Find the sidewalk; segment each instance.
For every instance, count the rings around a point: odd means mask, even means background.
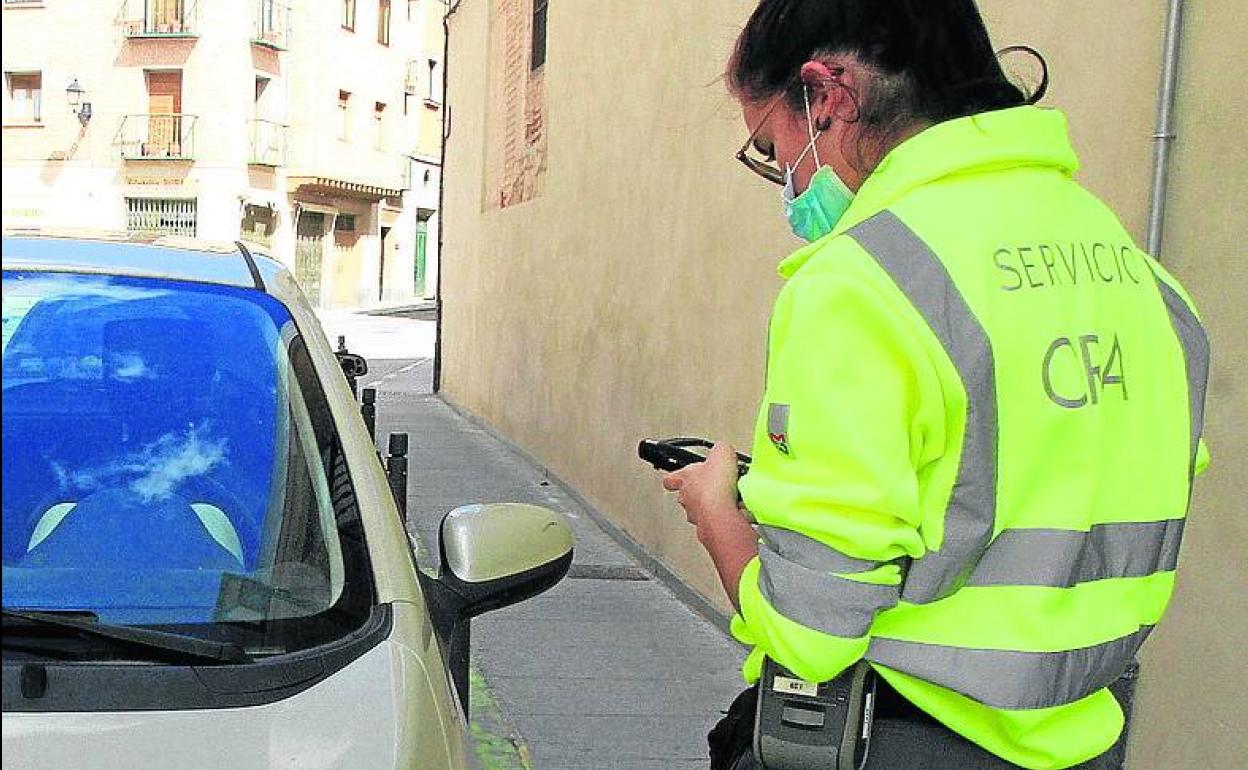
[[[417,543],[417,557],[423,568],[437,569],[437,525],[449,509],[472,502],[526,502],[545,506],[565,515],[577,541],[574,562],[568,578],[545,595],[474,620],[472,657],[475,671],[472,708],[473,730],[485,768],[531,767],[541,770],[697,770],[707,767],[706,734],[742,686],[738,671],[744,651],[650,575],[561,487],[500,441],[434,396],[392,393],[379,407],[379,440],[394,429],[410,432],[409,528]]]

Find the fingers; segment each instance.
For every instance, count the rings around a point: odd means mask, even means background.
[[[695,515],[688,505],[687,496],[688,492],[683,470],[664,475],[662,481],[663,487],[667,490],[673,492],[677,492],[677,503],[684,509],[687,521],[691,524],[696,525],[697,521]]]

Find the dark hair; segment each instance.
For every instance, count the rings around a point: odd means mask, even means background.
[[[1042,97],[1047,85],[1047,66],[1043,83],[1031,94],[1025,94],[1004,72],[974,0],[761,0],[738,40],[727,78],[735,92],[758,101],[785,92],[795,106],[802,104],[802,87],[798,76],[802,63],[823,56],[848,53],[876,71],[882,81],[872,93],[855,95],[860,105],[859,121],[872,130],[886,131],[904,121],[924,120],[936,123],[982,112],[1030,104]],[[1043,58],[1032,49],[1026,49],[1043,63]]]

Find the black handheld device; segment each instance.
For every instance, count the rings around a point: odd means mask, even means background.
[[[708,450],[713,446],[712,442],[700,438],[680,437],[668,439],[643,439],[638,446],[638,456],[657,470],[671,473],[693,463],[705,461],[707,455],[694,449]],[[748,471],[751,460],[750,456],[737,452],[738,476],[743,475]]]
[[[765,659],[759,686],[754,735],[755,756],[766,770],[803,770],[816,767],[838,770],[860,770],[865,766],[870,740],[877,675],[865,661],[859,661],[833,680],[817,683],[804,681],[769,659]]]

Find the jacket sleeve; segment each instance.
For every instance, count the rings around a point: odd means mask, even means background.
[[[1207,471],[1211,461],[1211,456],[1206,443],[1202,437],[1199,442],[1197,452],[1194,473],[1197,476],[1203,475]]]
[[[748,564],[738,586],[740,614],[732,620],[734,636],[755,648],[743,669],[747,681],[756,680],[764,654],[808,681],[827,681],[864,655],[875,614],[897,604],[903,560],[923,556],[917,469],[939,456],[944,444],[943,401],[937,374],[917,336],[883,292],[857,277],[828,272],[795,276],[780,294],[772,320],[767,387],[757,424],[752,469],[739,483],[743,501],[759,525],[759,556]]]

